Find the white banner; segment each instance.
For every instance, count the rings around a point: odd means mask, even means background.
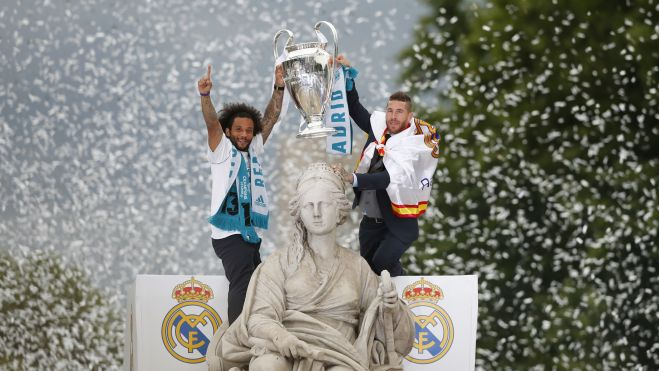
[[[473,371],[475,367],[475,359],[477,320],[477,278],[474,274],[463,276],[405,276],[393,278],[399,293],[415,315],[415,326],[416,330],[414,346],[404,361],[404,370],[420,370]]]
[[[170,276],[138,275],[129,295],[124,365],[125,370],[137,371],[158,370],[207,370],[206,351],[213,334],[227,318],[226,303],[228,291],[228,282],[224,276]],[[473,371],[475,367],[475,357],[477,310],[477,276],[406,276],[393,278],[400,296],[409,306],[415,317],[416,334],[414,347],[404,361],[403,368],[407,371],[413,370],[426,371],[432,370]]]
[[[342,68],[334,68],[334,84],[324,118],[325,127],[331,127],[336,129],[336,133],[326,138],[326,152],[330,154],[341,155],[348,155],[352,154],[352,132],[351,121],[348,108],[345,86],[345,80],[344,73]]]
[[[162,370],[199,371],[209,369],[206,360],[206,351],[212,337],[222,323],[228,320],[226,306],[229,283],[224,276],[186,276],[138,275],[129,298],[129,305],[124,364],[124,370]]]

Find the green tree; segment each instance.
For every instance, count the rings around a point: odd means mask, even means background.
[[[0,279],[2,291],[0,310],[3,319],[0,329],[0,369],[17,370],[63,369],[68,370],[99,370],[118,369],[121,364],[122,322],[114,305],[94,286],[80,269],[65,262],[55,254],[36,251],[25,257],[16,257],[6,252],[0,252]]]
[[[621,369],[659,366],[659,200],[657,191],[659,179],[659,3],[655,0],[634,1],[568,0],[539,1],[519,0],[469,1],[425,0],[432,10],[418,24],[415,43],[401,55],[406,68],[402,77],[413,93],[435,99],[439,104],[424,111],[422,117],[436,124],[443,135],[443,152],[434,181],[433,203],[437,211],[423,220],[423,235],[406,259],[413,273],[456,274],[475,273],[479,275],[479,336],[477,346],[477,366],[490,370],[515,369]]]

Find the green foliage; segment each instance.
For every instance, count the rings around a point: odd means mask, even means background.
[[[485,369],[618,369],[659,366],[659,277],[659,184],[659,3],[655,0],[621,2],[597,0],[573,1],[470,1],[426,0],[433,11],[419,22],[415,44],[401,55],[407,68],[402,77],[414,93],[437,98],[439,105],[423,112],[423,118],[437,125],[444,138],[443,151],[433,189],[435,213],[423,220],[423,235],[406,259],[414,274],[478,274],[480,284],[477,365]]]
[[[53,254],[36,251],[31,256],[17,258],[7,252],[0,253],[0,281],[2,285],[2,298],[0,302],[0,312],[3,318],[0,334],[0,368],[11,370],[63,369],[68,370],[97,370],[118,369],[121,363],[122,323],[116,309],[79,269],[63,262],[62,258]]]

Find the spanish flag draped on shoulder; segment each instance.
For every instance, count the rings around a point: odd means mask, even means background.
[[[391,200],[393,213],[398,217],[407,218],[417,218],[426,211],[431,192],[433,176],[437,166],[439,151],[439,135],[433,126],[417,118],[413,118],[408,128],[397,134],[392,136],[382,144],[377,141],[371,142],[364,151],[357,167],[356,173],[367,173],[375,149],[384,150],[383,162],[390,176],[390,183],[386,190]],[[371,127],[376,138],[383,137],[386,129],[385,112],[375,111],[371,116]]]

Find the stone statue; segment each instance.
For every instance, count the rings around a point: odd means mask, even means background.
[[[386,271],[379,278],[359,254],[337,245],[336,240],[336,229],[345,219],[350,210],[350,204],[346,197],[343,182],[327,163],[316,163],[307,168],[298,180],[296,194],[290,204],[290,210],[296,224],[291,246],[275,250],[256,270],[251,278],[242,314],[229,328],[223,327],[215,335],[209,347],[207,357],[211,371],[264,370],[304,371],[309,370],[402,370],[402,357],[411,351],[414,339],[413,315],[400,299]]]

